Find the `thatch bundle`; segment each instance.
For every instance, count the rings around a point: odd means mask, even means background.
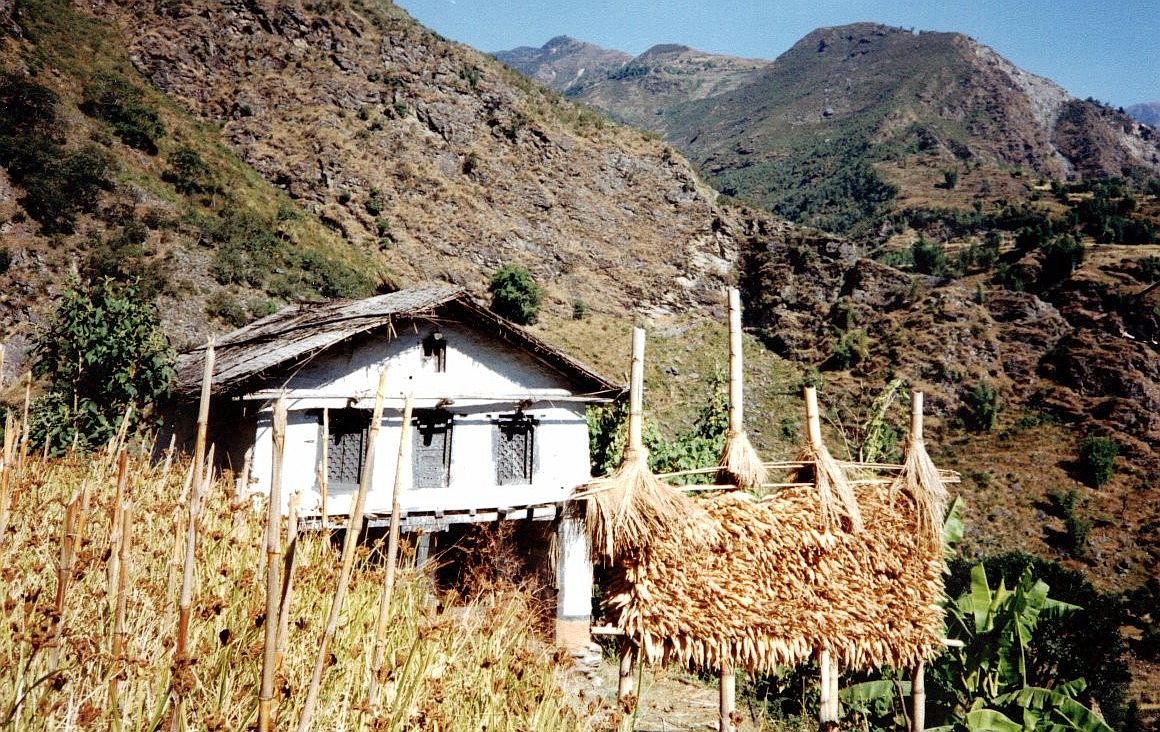
[[[667,537],[684,545],[703,548],[716,540],[718,526],[700,504],[676,489],[662,482],[649,470],[646,450],[627,450],[619,467],[608,477],[595,480],[583,488],[574,498],[583,500],[587,525],[593,550],[608,560],[623,556],[656,537]]]
[[[904,464],[892,487],[893,492],[901,492],[915,503],[919,533],[932,547],[942,547],[942,527],[949,496],[938,470],[925,449],[922,427],[922,414],[923,394],[916,391],[912,396],[912,408],[910,437]]]
[[[837,529],[825,517],[817,491],[811,487],[789,488],[759,502],[738,491],[718,495],[700,505],[717,529],[717,541],[692,547],[675,535],[657,533],[617,557],[608,607],[618,615],[618,623],[650,662],[670,661],[716,669],[725,661],[750,672],[770,672],[777,666],[797,664],[826,648],[843,668],[862,669],[885,665],[909,667],[932,654],[942,633],[942,554],[917,535],[918,515],[910,501],[895,501],[887,485],[860,486],[857,497],[867,528],[859,532]]]

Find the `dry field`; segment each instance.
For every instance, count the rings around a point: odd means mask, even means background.
[[[153,729],[239,730],[258,727],[259,694],[265,644],[267,561],[263,507],[237,502],[229,477],[205,481],[189,583],[184,578],[190,509],[195,503],[188,462],[151,462],[142,455],[109,453],[53,459],[20,455],[10,436],[0,474],[0,599],[5,632],[0,634],[0,730]],[[382,548],[373,542],[359,547],[349,592],[329,651],[312,729],[587,730],[592,711],[575,708],[562,687],[568,660],[537,636],[527,619],[537,614],[527,593],[493,588],[444,611],[431,609],[429,585],[412,570],[400,573],[383,644],[384,662],[375,699],[367,699],[384,567]],[[279,626],[271,729],[296,729],[338,578],[338,544],[315,533],[297,538],[288,611]],[[183,641],[180,603],[187,583],[188,633]],[[274,559],[284,567],[288,545]]]

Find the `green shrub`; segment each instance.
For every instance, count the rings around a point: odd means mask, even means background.
[[[869,339],[865,331],[860,329],[855,329],[841,334],[832,344],[832,359],[836,367],[840,369],[848,369],[867,359],[870,353]]]
[[[4,274],[10,269],[12,258],[11,254],[7,247],[0,246],[0,274]]]
[[[491,310],[501,316],[520,324],[532,324],[536,322],[540,306],[544,293],[542,288],[536,283],[527,269],[518,265],[506,264],[494,273],[490,281],[489,290],[492,296]]]
[[[173,375],[173,355],[154,307],[140,297],[134,287],[108,280],[72,288],[61,297],[56,312],[36,338],[32,349],[33,375],[48,380],[45,394],[37,401],[31,432],[35,442],[58,454],[73,444],[86,449],[106,443],[117,431],[127,409],[131,406],[137,423],[149,417],[149,408],[168,392]]]
[[[1119,455],[1120,445],[1112,438],[1088,433],[1080,444],[1079,455],[1079,468],[1082,475],[1089,484],[1097,488],[1107,483],[1113,475],[1115,458]]]
[[[921,273],[941,276],[945,274],[947,269],[947,259],[945,247],[941,242],[930,242],[921,234],[911,247],[911,253],[915,270]]]
[[[943,170],[943,187],[948,190],[954,189],[957,185],[959,174],[958,170],[955,168],[948,168]]]
[[[101,191],[112,188],[113,159],[107,152],[92,144],[54,159],[47,148],[37,170],[29,172],[20,179],[26,193],[21,202],[28,214],[41,223],[42,233],[49,234],[74,232],[77,215],[83,212],[91,212],[96,209]]]
[[[196,149],[188,146],[181,146],[172,152],[168,157],[169,168],[162,173],[162,179],[172,184],[177,192],[187,195],[215,192],[216,188],[213,172],[200,156]]]
[[[1049,239],[1042,245],[1043,259],[1039,277],[1039,286],[1044,289],[1067,279],[1083,261],[1085,256],[1085,248],[1079,237],[1073,234],[1064,234]]]
[[[576,299],[573,303],[572,316],[573,320],[582,320],[586,317],[588,310],[587,306],[584,300],[580,299]]]
[[[125,283],[132,282],[138,295],[146,300],[151,300],[169,286],[170,278],[169,268],[147,248],[148,229],[142,222],[129,221],[118,232],[90,240],[84,267],[85,277],[92,282],[99,282],[107,278]]]
[[[1094,523],[1090,517],[1081,514],[1081,509],[1078,491],[1072,488],[1065,492],[1059,489],[1053,489],[1048,492],[1048,498],[1051,505],[1052,513],[1064,521],[1064,533],[1062,539],[1067,550],[1074,556],[1081,559],[1087,557],[1089,546],[1089,536]]]
[[[966,395],[964,407],[964,421],[971,430],[982,432],[990,431],[994,427],[1001,409],[1001,399],[998,389],[984,380],[978,384]]]
[[[155,155],[158,151],[156,141],[165,135],[165,130],[158,111],[148,104],[144,94],[125,77],[111,72],[100,72],[85,86],[82,110],[88,115],[108,122],[121,140],[129,146]]]

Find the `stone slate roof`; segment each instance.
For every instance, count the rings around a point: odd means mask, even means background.
[[[476,304],[463,289],[448,285],[432,284],[363,299],[292,305],[215,340],[215,361],[211,389],[213,394],[239,393],[245,385],[285,365],[295,363],[356,336],[379,329],[390,330],[395,322],[420,317],[451,316],[523,351],[569,380],[578,393],[600,397],[618,397],[624,389],[517,325]],[[175,391],[179,396],[194,397],[199,393],[202,379],[205,346],[181,354],[178,359]]]

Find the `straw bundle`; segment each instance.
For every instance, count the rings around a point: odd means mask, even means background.
[[[608,606],[618,617],[618,623],[650,662],[670,661],[716,669],[726,662],[751,673],[770,672],[777,666],[798,664],[826,648],[843,668],[858,670],[889,664],[906,668],[931,655],[942,632],[942,556],[914,534],[918,519],[912,506],[892,502],[888,486],[861,486],[858,494],[869,529],[860,532],[832,531],[820,509],[821,496],[809,487],[790,488],[759,502],[740,492],[721,494],[704,504],[704,511],[718,527],[718,542],[694,547],[673,536],[655,535],[645,551],[630,552],[617,566]]]
[[[661,482],[648,468],[646,449],[628,450],[625,454],[620,465],[611,476],[593,481],[581,489],[577,497],[584,500],[586,521],[593,549],[610,561],[642,547],[657,537],[677,539],[690,546],[702,546],[715,539],[717,528],[700,506],[685,494]]]
[[[722,457],[719,464],[718,480],[749,490],[758,491],[767,479],[767,469],[749,440],[747,432],[743,430],[736,431],[729,429]]]
[[[922,412],[923,396],[921,392],[913,392],[912,398],[911,431],[904,464],[892,486],[892,492],[905,494],[914,502],[917,513],[919,534],[934,547],[942,547],[942,526],[949,498],[949,494],[936,467],[926,451],[922,429]]]
[[[816,391],[813,387],[806,387],[805,393],[808,441],[795,460],[805,464],[790,474],[790,482],[814,482],[818,492],[820,513],[826,529],[840,526],[842,517],[847,518],[854,532],[862,531],[864,524],[855,493],[841,466],[832,456],[822,441]]]
[[[656,537],[677,538],[691,546],[701,546],[712,540],[716,534],[715,526],[693,500],[660,481],[649,469],[642,437],[643,407],[643,367],[645,336],[643,329],[638,327],[634,329],[630,385],[630,403],[627,442],[621,463],[611,476],[593,481],[582,488],[573,498],[584,502],[586,522],[593,548],[611,561],[630,551],[640,548]]]

